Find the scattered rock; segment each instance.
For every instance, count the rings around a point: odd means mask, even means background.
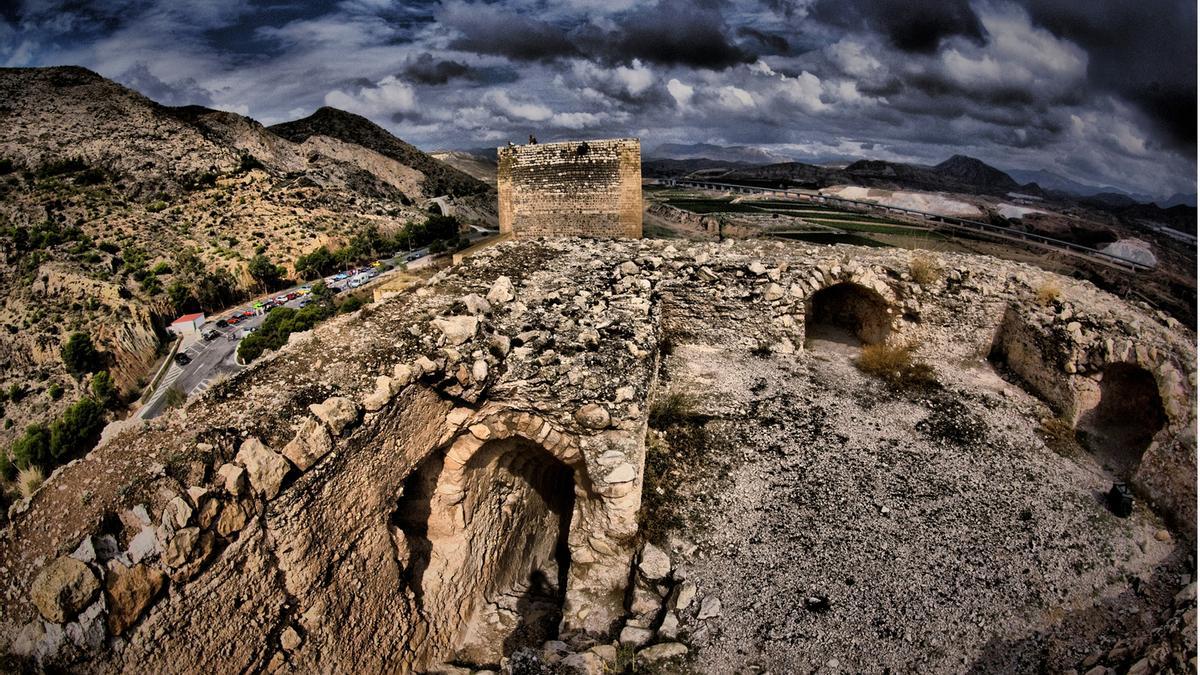
[[[219,515],[215,523],[215,530],[221,536],[227,539],[233,534],[244,528],[247,521],[247,515],[243,506],[239,503],[235,501],[230,501],[223,506]]]
[[[649,643],[655,634],[649,629],[632,626],[626,626],[621,631],[619,637],[619,641],[623,644],[639,647]]]
[[[559,671],[568,675],[603,675],[607,672],[604,659],[592,651],[572,654],[561,660],[558,664]]]
[[[238,497],[245,495],[249,488],[245,468],[232,463],[226,463],[217,470],[217,475],[220,479],[220,485],[231,495]]]
[[[1154,536],[1157,541],[1164,542],[1168,542],[1172,539],[1171,535],[1166,529],[1161,529],[1156,531]]]
[[[268,499],[272,499],[278,494],[283,481],[291,469],[291,464],[280,454],[266,447],[256,438],[248,438],[243,443],[237,454],[236,459],[245,467],[254,490],[262,494]]]
[[[615,646],[608,644],[601,644],[591,647],[588,651],[597,655],[606,663],[615,663],[617,656],[617,650]]]
[[[515,298],[514,288],[511,279],[506,276],[500,276],[493,283],[485,298],[492,303],[501,304],[509,302]]]
[[[301,636],[292,626],[288,626],[281,632],[280,639],[281,648],[289,652],[293,652],[300,647],[303,641]]]
[[[708,596],[703,599],[701,603],[697,618],[701,620],[718,617],[721,612],[721,601],[717,598],[713,596]]]
[[[678,615],[673,611],[668,610],[665,614],[657,632],[658,638],[664,640],[674,640],[678,637],[679,629],[679,622]]]
[[[668,555],[660,549],[652,544],[646,543],[643,547],[638,566],[639,571],[647,580],[658,581],[668,576],[671,571],[671,561]]]
[[[461,316],[454,316],[434,319],[431,323],[445,335],[449,344],[454,345],[460,345],[474,337],[478,330],[479,321],[476,316],[465,315]]]
[[[31,599],[44,619],[56,623],[63,623],[73,618],[85,607],[90,604],[100,588],[100,583],[88,565],[68,556],[58,558],[42,569],[34,580],[30,589]]]
[[[312,404],[308,407],[316,416],[328,425],[335,436],[340,436],[347,427],[357,421],[359,412],[354,402],[344,397],[332,397],[319,404]]]
[[[136,565],[130,568],[117,565],[111,569],[106,580],[105,597],[108,609],[107,627],[111,634],[120,635],[137,621],[145,610],[162,589],[166,582],[166,575],[159,570],[145,565]]]
[[[662,661],[686,655],[688,651],[687,647],[681,643],[673,642],[668,642],[651,646],[641,650],[637,653],[637,658],[641,661],[648,664]]]
[[[487,300],[477,294],[472,293],[463,297],[462,301],[468,313],[474,315],[479,315],[490,314],[492,310],[491,306]]]
[[[308,469],[333,448],[333,441],[325,425],[315,418],[306,418],[292,440],[284,446],[281,453],[297,467],[302,470]]]
[[[697,584],[691,580],[684,580],[673,589],[669,607],[677,611],[684,610],[691,605],[697,593]]]

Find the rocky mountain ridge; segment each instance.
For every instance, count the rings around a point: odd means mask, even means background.
[[[0,384],[7,392],[15,385],[23,394],[6,405],[7,426],[0,431],[3,448],[30,422],[49,420],[86,392],[87,383],[67,376],[58,348],[74,330],[90,334],[122,389],[131,394],[143,384],[163,342],[162,326],[181,311],[221,309],[259,286],[248,267],[257,255],[287,270],[298,257],[324,245],[339,247],[357,233],[373,229],[387,234],[426,216],[427,197],[449,187],[485,195],[487,186],[442,164],[376,127],[357,137],[332,127],[327,135],[310,130],[315,120],[366,120],[328,109],[307,120],[310,131],[294,142],[243,116],[194,106],[168,108],[81,67],[0,69],[0,251],[6,264],[0,271],[0,358],[5,369]],[[361,136],[372,148],[352,142]]]

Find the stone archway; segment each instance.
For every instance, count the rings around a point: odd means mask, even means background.
[[[1091,451],[1119,478],[1129,480],[1137,471],[1143,455],[1168,420],[1155,378],[1151,372],[1135,364],[1119,362],[1107,365],[1101,373],[1098,388],[1086,399],[1078,400],[1080,412],[1076,426],[1077,435],[1083,445]]]
[[[824,288],[814,293],[808,300],[805,307],[805,330],[807,339],[824,339],[841,342],[856,342],[863,345],[879,344],[885,341],[892,332],[892,318],[887,300],[876,291],[852,282],[842,282]]]
[[[429,456],[408,478],[392,519],[393,535],[405,583],[420,614],[413,667],[420,669],[450,663],[493,666],[517,648],[540,644],[557,636],[570,583],[571,529],[588,500],[576,503],[577,496],[589,495],[586,469],[577,447],[568,437],[529,415],[525,423],[501,414],[457,437],[448,447]]]

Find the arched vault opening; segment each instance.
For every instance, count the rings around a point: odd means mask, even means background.
[[[437,452],[411,475],[393,518],[394,534],[409,589],[427,626],[429,656],[438,661],[494,666],[518,648],[539,645],[558,636],[571,561],[568,537],[575,508],[575,470],[542,446],[525,438],[515,436],[484,442],[462,463],[454,456]]]
[[[1076,430],[1080,442],[1091,451],[1119,478],[1128,479],[1136,473],[1144,453],[1166,422],[1167,418],[1154,376],[1144,368],[1129,363],[1112,363],[1101,372],[1098,395],[1092,406],[1086,407],[1078,419]]]
[[[893,330],[888,302],[878,292],[855,283],[843,282],[822,289],[813,294],[806,303],[806,335],[810,338],[855,342],[868,345],[884,342]]]

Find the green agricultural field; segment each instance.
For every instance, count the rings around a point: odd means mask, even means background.
[[[720,199],[666,199],[665,203],[674,207],[700,214],[715,213],[764,213],[764,209],[745,203],[732,203],[728,200]]]

